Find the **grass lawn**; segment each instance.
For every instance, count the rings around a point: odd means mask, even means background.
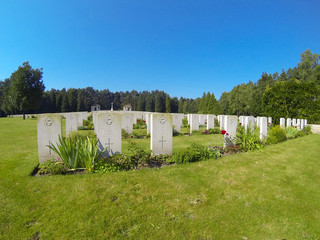
[[[29,175],[37,163],[36,120],[0,119],[0,239],[181,239],[320,239],[320,135],[312,135],[267,147],[261,151],[231,155],[223,158],[190,164],[173,166],[163,168],[105,174],[94,174],[59,176],[33,177]],[[210,141],[214,144],[220,144],[219,135],[209,136],[195,136],[204,144]],[[176,137],[173,146],[182,148],[186,141],[192,141],[192,137]],[[143,139],[142,144],[148,144],[149,139]]]

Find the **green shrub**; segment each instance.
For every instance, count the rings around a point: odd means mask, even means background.
[[[201,135],[202,133],[201,132],[197,130],[193,130],[192,133],[192,135]]]
[[[96,134],[91,130],[87,130],[89,131],[73,131],[69,134],[68,138],[75,139],[81,138],[83,139],[87,139],[87,137],[92,138],[96,138]]]
[[[209,129],[210,134],[221,134],[220,129],[219,127],[216,127],[212,129]]]
[[[186,116],[185,119],[184,117],[182,121],[183,127],[187,128],[191,126],[188,124],[188,120]]]
[[[205,160],[212,158],[217,158],[221,156],[219,149],[215,148],[208,148],[202,145],[198,144],[193,144],[189,147],[174,154],[172,158],[172,161],[176,163],[182,163],[195,162]]]
[[[121,131],[122,139],[125,139],[130,138],[130,134],[128,134],[123,128]]]
[[[276,125],[272,127],[271,128],[268,132],[268,136],[267,143],[271,144],[275,144],[277,143],[286,141],[286,134],[284,130],[278,125]]]
[[[301,130],[306,134],[304,135],[308,135],[312,134],[311,127],[309,126],[303,126],[305,127]]]
[[[105,150],[99,149],[98,146],[98,142],[96,138],[91,138],[87,137],[86,139],[80,138],[64,138],[59,135],[59,143],[57,143],[57,146],[51,145],[48,147],[53,150],[59,156],[66,166],[70,169],[82,168],[86,168],[88,172],[92,171],[94,166],[94,162],[100,159],[102,155]]]
[[[137,120],[136,124],[133,125],[133,129],[146,129],[147,128],[146,123],[146,121],[142,119],[137,119]]]
[[[79,125],[78,130],[87,130],[85,126],[80,126]]]
[[[292,127],[287,127],[285,130],[285,132],[287,139],[291,139],[296,138],[298,134],[298,130],[296,128]]]
[[[253,131],[248,127],[246,131],[243,126],[239,126],[237,130],[236,139],[236,145],[238,145],[241,150],[241,151],[245,152],[255,150],[260,149],[264,147],[264,145],[260,140],[260,130],[259,128],[255,128],[255,130]]]
[[[88,120],[83,120],[83,126],[89,126],[90,125],[90,121]]]
[[[38,170],[38,174],[42,175],[47,174],[53,175],[60,174],[66,174],[68,170],[68,167],[62,162],[58,162],[54,160],[51,159],[39,165]]]

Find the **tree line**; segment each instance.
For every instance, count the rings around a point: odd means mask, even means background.
[[[80,111],[90,111],[92,105],[99,104],[102,110],[109,110],[113,102],[113,110],[121,110],[124,105],[130,104],[135,111],[187,113],[242,115],[264,116],[265,115],[274,117],[277,122],[280,117],[293,118],[306,118],[310,121],[315,122],[320,121],[320,74],[319,55],[306,49],[301,55],[301,60],[296,67],[283,70],[281,74],[277,73],[269,74],[264,72],[260,79],[255,83],[251,81],[237,85],[229,92],[223,92],[218,101],[213,93],[205,92],[202,96],[195,99],[182,97],[178,99],[160,90],[138,92],[134,90],[123,92],[112,92],[107,89],[103,90],[97,90],[91,87],[78,89],[74,88],[44,91],[45,87],[42,80],[42,69],[33,69],[28,62],[23,63],[10,77],[0,82],[0,117],[8,114],[41,113],[71,112]]]

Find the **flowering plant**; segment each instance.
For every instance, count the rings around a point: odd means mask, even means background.
[[[221,130],[221,134],[224,134],[222,135],[226,134],[226,131],[225,130]]]

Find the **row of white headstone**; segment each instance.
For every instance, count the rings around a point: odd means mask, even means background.
[[[147,132],[150,133],[150,147],[155,155],[165,154],[172,155],[172,136],[173,126],[175,131],[180,132],[183,118],[187,116],[191,134],[195,130],[199,130],[199,125],[207,123],[207,129],[214,128],[215,117],[220,124],[220,129],[226,131],[225,137],[231,138],[235,137],[238,123],[242,125],[247,129],[249,126],[253,131],[256,123],[260,128],[260,140],[267,137],[268,124],[272,124],[272,118],[263,117],[241,116],[219,115],[216,117],[215,115],[193,114],[183,115],[185,114],[171,114],[119,111],[120,112],[108,111],[97,111],[92,113],[95,132],[97,136],[99,145],[101,149],[107,149],[106,156],[122,152],[121,128],[129,133],[133,133],[133,124],[136,123],[137,119],[141,119],[145,121],[147,125]],[[38,115],[38,142],[39,162],[41,163],[53,157],[57,157],[48,147],[48,145],[58,143],[58,135],[62,136],[62,116],[66,117],[66,137],[73,131],[77,131],[79,126],[83,125],[83,120],[88,118],[89,112],[79,112],[77,113],[49,114],[44,114]]]
[[[285,119],[286,118],[280,118],[280,127],[284,128],[287,127],[294,127],[298,129],[298,130],[302,130],[305,126],[307,126],[308,122],[307,124],[307,119],[298,119],[292,118],[294,119],[289,118]]]

